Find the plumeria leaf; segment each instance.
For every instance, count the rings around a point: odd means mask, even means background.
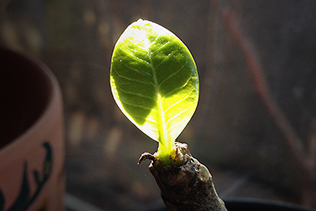
[[[159,147],[158,151],[165,156],[171,153],[175,140],[183,130],[191,118],[197,106],[199,89],[198,75],[194,60],[187,47],[173,33],[159,25],[152,22],[140,19],[129,26],[120,37],[115,46],[112,57],[110,79],[111,87],[114,98],[118,106],[131,122],[135,124],[140,130],[153,139],[159,142]]]

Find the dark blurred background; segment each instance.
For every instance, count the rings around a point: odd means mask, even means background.
[[[196,61],[200,78],[200,100],[196,113],[177,141],[189,144],[191,153],[209,168],[220,196],[224,198],[246,197],[278,200],[315,207],[309,199],[315,190],[306,188],[312,184],[316,189],[315,157],[316,76],[316,1],[278,0],[257,0],[253,1],[237,0],[226,1],[214,0],[127,0],[2,0],[0,4],[0,44],[9,48],[33,54],[44,62],[54,73],[59,81],[64,97],[66,140],[66,151],[67,193],[104,210],[152,210],[163,206],[159,190],[147,167],[148,162],[144,162],[140,167],[136,164],[140,154],[146,151],[154,153],[158,144],[143,134],[124,117],[115,104],[110,91],[109,80],[109,70],[112,50],[119,36],[129,24],[140,18],[153,21],[171,30],[187,45]],[[293,155],[293,149],[289,147],[280,127],[258,93],[242,48],[242,44],[238,44],[235,32],[229,32],[232,23],[241,33],[244,40],[251,45],[250,52],[258,63],[265,78],[272,97],[292,127],[292,132],[296,133],[303,148],[302,154],[309,158],[302,161]],[[306,162],[311,170],[308,175],[300,167]],[[228,18],[225,24],[225,13]]]

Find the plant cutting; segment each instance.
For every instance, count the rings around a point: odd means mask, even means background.
[[[199,93],[199,80],[196,65],[190,52],[183,42],[173,33],[161,26],[153,22],[140,19],[128,26],[117,42],[114,49],[111,62],[110,81],[113,96],[119,108],[130,121],[143,132],[158,143],[158,150],[153,155],[149,153],[143,153],[139,159],[138,164],[145,159],[152,160],[149,168],[161,190],[162,198],[168,210],[214,210],[218,211],[226,209],[224,204],[217,194],[212,181],[212,177],[207,168],[191,155],[186,144],[175,142],[177,138],[189,122],[197,106]]]

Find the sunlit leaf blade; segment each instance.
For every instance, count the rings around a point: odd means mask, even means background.
[[[150,137],[155,140],[170,150],[174,141],[180,134],[191,118],[197,106],[199,89],[198,80],[198,76],[195,63],[189,51],[186,47],[176,36],[166,29],[150,21],[139,20],[129,26],[120,37],[114,49],[112,57],[110,77],[112,92],[116,102],[122,111],[128,118],[132,122],[141,130]]]

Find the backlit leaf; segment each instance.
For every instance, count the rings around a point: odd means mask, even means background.
[[[126,29],[117,42],[112,55],[110,79],[112,91],[115,100],[119,107],[126,116],[132,122],[141,130],[150,137],[159,142],[159,148],[162,153],[170,153],[175,140],[183,130],[191,118],[197,106],[199,89],[198,76],[195,63],[188,49],[173,33],[159,25],[149,21],[139,20],[132,24]]]

